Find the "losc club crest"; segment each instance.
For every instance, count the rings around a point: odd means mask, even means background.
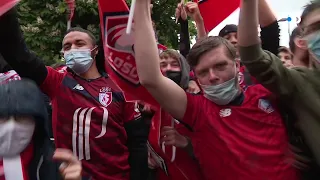
[[[274,110],[274,109],[269,101],[264,99],[259,99],[259,102],[258,107],[262,110],[269,114],[273,112]]]
[[[122,78],[134,84],[135,85],[139,85],[139,80],[137,72],[136,67],[134,56],[133,45],[134,45],[133,32],[130,34],[126,34],[126,29],[128,18],[128,14],[123,15],[107,15],[105,19],[106,20],[105,25],[105,56],[112,69]]]
[[[105,107],[107,107],[112,101],[112,92],[100,92],[99,95],[99,101],[101,104],[102,105]]]

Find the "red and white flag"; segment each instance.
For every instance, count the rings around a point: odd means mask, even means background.
[[[204,20],[204,22],[207,32],[209,32],[213,29],[218,25],[231,14],[240,6],[240,0],[195,0],[193,1],[198,2],[198,5],[202,16]]]
[[[75,4],[75,0],[65,0],[68,6],[69,14],[67,25],[67,29],[70,29],[71,27],[71,22],[74,15],[76,3]]]
[[[154,106],[158,106],[158,104],[142,85],[140,85],[139,78],[137,72],[134,54],[134,33],[126,34],[126,29],[128,20],[129,10],[128,6],[124,0],[99,0],[99,7],[100,19],[101,31],[103,39],[104,48],[105,64],[105,68],[109,75],[113,80],[120,88],[124,93],[126,101],[133,101],[140,100],[145,102]],[[158,46],[160,51],[167,49],[165,46],[159,44]]]
[[[2,15],[15,6],[20,0],[0,0],[0,16]]]

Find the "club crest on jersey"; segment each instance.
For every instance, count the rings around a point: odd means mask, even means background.
[[[99,101],[101,104],[102,105],[105,107],[107,107],[112,101],[112,92],[100,92],[99,95]]]
[[[258,106],[259,108],[267,113],[271,113],[275,110],[274,109],[269,101],[264,99],[259,99],[259,103]]]
[[[231,115],[231,109],[229,108],[225,109],[221,109],[219,113],[220,117],[227,117]]]

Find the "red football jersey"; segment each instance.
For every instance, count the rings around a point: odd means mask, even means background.
[[[192,157],[188,154],[188,152],[183,149],[173,146],[166,146],[162,143],[161,145],[160,141],[156,142],[149,139],[149,142],[151,146],[151,158],[161,167],[157,171],[157,180],[202,180],[204,179],[199,166],[198,162]],[[166,112],[162,111],[161,116],[161,128],[150,128],[150,132],[149,137],[154,133],[160,133],[160,129],[165,126],[171,126],[175,128],[181,135],[189,137],[192,135],[192,129],[187,128],[185,125],[174,119]]]
[[[103,77],[93,80],[86,80],[79,77],[70,72],[60,72],[48,67],[48,74],[41,88],[52,100],[52,115],[53,129],[56,147],[70,149],[82,162],[84,176],[97,180],[129,180],[128,148],[126,147],[127,137],[124,127],[124,123],[139,117],[141,115],[134,111],[134,103],[125,102],[122,92],[117,87],[110,78]]]
[[[292,166],[292,156],[289,149],[289,144],[285,126],[282,120],[281,116],[274,103],[272,94],[260,85],[248,86],[244,94],[244,100],[242,104],[238,106],[219,106],[215,104],[201,95],[193,95],[187,94],[188,101],[184,121],[192,126],[195,132],[191,137],[196,157],[199,161],[201,168],[206,179],[211,180],[221,179],[226,180],[284,180],[286,179],[295,180],[299,179],[299,174],[297,169]]]

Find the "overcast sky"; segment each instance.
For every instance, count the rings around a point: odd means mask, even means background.
[[[278,19],[285,18],[289,16],[293,19],[292,20],[290,24],[289,22],[289,27],[287,22],[279,22],[281,30],[280,37],[280,45],[284,46],[288,46],[289,42],[289,37],[288,28],[291,32],[296,26],[296,17],[300,17],[301,14],[303,9],[303,6],[307,4],[311,0],[267,0],[267,1],[276,15]],[[219,31],[227,24],[238,24],[239,13],[239,9],[238,9],[233,13],[214,29],[208,34],[211,35],[218,35]]]

